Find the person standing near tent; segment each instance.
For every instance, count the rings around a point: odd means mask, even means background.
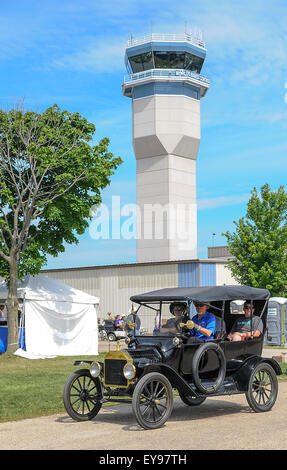
[[[133,307],[132,306],[131,312],[128,316],[125,323],[126,327],[126,331],[134,336],[136,336],[140,335],[140,330],[141,322],[139,317],[137,314],[137,309],[136,309]]]
[[[5,322],[7,321],[7,317],[5,311],[5,306],[6,305],[2,304],[0,306],[0,320],[1,322]]]

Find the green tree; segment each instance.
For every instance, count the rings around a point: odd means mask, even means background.
[[[234,221],[236,229],[234,233],[227,231],[224,235],[227,239],[229,252],[235,257],[229,263],[228,267],[231,271],[234,278],[242,284],[246,284],[255,287],[269,289],[272,296],[286,296],[287,292],[287,194],[283,186],[280,186],[277,191],[271,191],[270,185],[266,184],[260,188],[260,193],[255,187],[251,192],[251,196],[247,204],[247,210],[246,215],[237,222]]]
[[[110,183],[110,177],[122,162],[120,157],[116,157],[108,151],[109,140],[105,137],[96,145],[90,145],[96,128],[79,114],[61,110],[55,105],[42,113],[27,111],[20,107],[6,111],[0,111],[0,275],[5,278],[9,287],[7,303],[8,321],[8,342],[7,353],[17,350],[18,335],[17,318],[18,307],[17,292],[18,279],[27,274],[37,274],[45,263],[47,254],[55,256],[64,251],[64,243],[78,243],[78,235],[83,234],[89,223],[91,206],[101,203],[101,190]]]

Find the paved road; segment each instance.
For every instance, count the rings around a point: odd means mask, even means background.
[[[103,408],[95,419],[89,422],[80,423],[74,422],[65,413],[52,416],[0,424],[0,449],[17,450],[61,450],[72,449],[95,450],[93,449],[110,450],[169,450],[212,449],[274,449],[278,450],[287,449],[286,429],[287,403],[287,382],[281,382],[279,386],[279,393],[277,401],[271,412],[263,413],[253,413],[248,406],[244,395],[234,395],[230,397],[215,397],[207,399],[201,406],[191,408],[183,404],[180,399],[176,397],[172,415],[163,428],[151,431],[143,430],[137,425],[130,405],[119,405]]]

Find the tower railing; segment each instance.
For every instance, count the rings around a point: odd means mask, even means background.
[[[154,41],[163,42],[187,42],[205,49],[205,45],[202,39],[195,36],[191,34],[164,34],[150,33],[152,34],[145,35],[138,38],[131,37],[127,42],[127,48],[132,47]]]
[[[208,78],[195,72],[190,71],[185,69],[152,69],[142,72],[134,73],[124,77],[124,84],[129,82],[147,78],[166,77],[179,78],[177,79],[184,78],[190,78],[208,85],[211,83]]]

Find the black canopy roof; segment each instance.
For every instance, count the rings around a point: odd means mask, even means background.
[[[227,286],[222,286],[198,287],[166,288],[157,290],[137,295],[130,297],[130,301],[138,303],[146,303],[158,301],[187,301],[189,300],[201,302],[208,302],[224,300],[268,300],[270,296],[270,292],[266,289],[261,289],[243,285],[235,285]]]

